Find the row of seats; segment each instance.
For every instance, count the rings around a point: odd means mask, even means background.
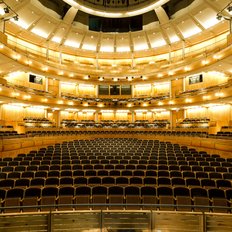
[[[80,135],[84,134],[85,135],[89,135],[93,134],[94,135],[103,134],[107,134],[124,135],[133,135],[133,134],[137,135],[141,135],[145,134],[147,135],[174,136],[181,136],[200,137],[207,137],[208,133],[207,132],[183,131],[148,131],[146,130],[142,131],[140,130],[136,131],[132,130],[134,131],[116,130],[118,131],[112,130],[101,130],[95,131],[97,130],[91,131],[77,131],[79,130],[67,131],[62,130],[56,131],[58,130],[50,131],[43,130],[41,131],[35,131],[31,130],[26,132],[26,134],[33,137],[34,136],[59,136],[76,135]]]
[[[27,189],[17,188],[5,191],[0,189],[1,204],[3,212],[20,212],[20,206],[30,206],[22,209],[24,211],[53,210],[57,209],[62,210],[85,209],[83,210],[96,209],[119,209],[117,210],[130,209],[136,210],[143,209],[163,210],[200,211],[207,211],[211,210],[214,212],[231,212],[231,205],[232,189],[225,191],[217,189],[209,189],[209,190],[198,188],[175,187],[173,188],[161,186],[161,187],[143,186],[145,187],[131,186],[124,187],[120,186],[113,186],[109,187],[103,186],[97,186],[93,187],[85,186],[74,187],[68,186],[59,188],[55,187],[43,187],[45,188],[32,187]],[[211,209],[210,206],[217,206]]]
[[[50,175],[41,172],[31,176],[23,175],[17,178],[11,178],[0,180],[1,189],[8,189],[18,187],[24,187],[26,188],[30,186],[55,186],[72,185],[76,186],[81,185],[136,185],[143,186],[141,185],[164,186],[196,186],[204,188],[220,188],[229,189],[232,187],[231,180],[225,179],[212,179],[206,178],[198,179],[194,177],[169,177],[165,176],[155,177],[151,175],[147,174],[147,176],[136,176],[122,175],[121,177],[119,173],[113,173],[109,176],[95,176],[95,171],[90,171],[86,175],[79,173],[76,175],[70,172],[64,172],[63,175],[58,172],[54,172]]]

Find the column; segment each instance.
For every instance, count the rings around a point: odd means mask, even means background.
[[[133,111],[131,112],[132,116],[132,123],[136,122],[135,121],[135,112]]]
[[[95,123],[98,123],[98,112],[100,111],[96,111],[95,114]]]

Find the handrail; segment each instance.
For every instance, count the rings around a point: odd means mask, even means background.
[[[8,46],[13,50],[22,52],[23,50],[26,54],[23,54],[29,58],[38,60],[38,55],[46,59],[48,63],[46,64],[51,66],[51,62],[55,62],[56,65],[58,61],[58,63],[61,64],[67,64],[70,62],[66,62],[67,58],[65,59],[64,59],[58,54],[62,53],[66,55],[69,55],[74,57],[72,58],[79,57],[84,57],[83,53],[78,56],[74,54],[65,54],[64,52],[60,51],[55,51],[51,49],[44,48],[46,52],[42,52],[40,47],[38,50],[26,46],[22,44],[17,40],[17,42],[12,40],[13,39],[8,38]],[[184,59],[189,58],[187,57],[191,58],[190,62],[196,61],[202,59],[202,57],[208,58],[207,57],[207,56],[212,54],[217,51],[220,51],[228,46],[227,43],[227,38],[223,38],[215,42],[200,48],[190,51],[192,47],[196,46],[194,45],[186,50],[185,52]],[[167,55],[170,54],[170,60],[175,61],[170,63],[169,56],[166,61],[165,65],[173,65],[174,63],[178,61],[183,61],[183,57],[182,52],[182,48],[178,49],[169,53],[155,54],[152,56],[162,56],[162,60],[164,59],[163,55]],[[57,53],[57,56],[52,55],[49,51]],[[175,54],[179,51],[181,55],[177,55]],[[93,57],[88,59],[93,60]],[[79,49],[75,49],[75,53],[77,50]],[[33,55],[37,55],[34,58]],[[200,54],[200,57],[196,56]],[[193,60],[194,56],[196,59]],[[87,58],[89,57],[85,57],[85,59]],[[160,66],[162,67],[164,64]],[[34,45],[37,46],[39,45]]]
[[[144,207],[157,208],[163,207],[166,208],[170,207],[177,208],[175,207],[182,208],[194,208],[199,209],[197,208],[212,209],[223,209],[232,210],[232,207],[230,206],[224,207],[226,206],[217,206],[197,205],[186,205],[166,204],[147,204],[141,203],[137,204],[133,203],[90,203],[85,203],[83,204],[54,204],[42,205],[22,206],[14,206],[0,207],[0,211],[6,209],[18,209],[37,208],[52,208],[57,207],[55,208],[64,207],[69,207],[86,206],[92,208],[90,207],[99,206],[105,207],[114,206],[125,206],[123,207],[130,206],[140,206],[140,208]]]

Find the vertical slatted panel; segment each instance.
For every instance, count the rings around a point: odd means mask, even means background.
[[[108,213],[104,212],[103,215],[103,231],[106,232],[110,231],[111,232],[124,231],[143,232],[149,232],[151,227],[150,222],[150,213],[140,212],[136,213],[138,212],[131,213],[127,212],[123,213],[124,212],[114,213],[115,212]]]
[[[84,212],[76,212],[72,213],[55,213],[53,214],[53,218],[52,227],[53,227],[52,231],[55,232],[73,232],[73,231],[77,232],[81,232],[85,231],[85,232],[89,231],[94,232],[100,232],[101,224],[100,215],[101,217],[100,212],[98,213]]]
[[[206,218],[206,231],[209,232],[219,232],[217,231],[223,232],[227,232],[232,231],[232,216],[230,214],[226,215],[219,215],[221,214],[215,215],[208,215],[207,213]]]
[[[202,219],[202,214],[175,213],[169,212],[164,212],[158,213],[160,212],[154,212],[153,215],[153,224],[154,232],[162,231],[183,232],[187,232],[185,231],[192,232],[197,232],[202,231],[202,223],[201,225]]]
[[[48,230],[48,215],[44,214],[23,214],[21,215],[8,215],[0,216],[0,232],[29,232],[27,231],[34,232],[47,232]]]

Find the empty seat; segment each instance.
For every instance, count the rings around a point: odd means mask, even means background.
[[[64,186],[66,187],[60,187],[59,191],[58,204],[58,210],[73,210],[73,202],[75,191],[74,187],[68,186]]]
[[[76,205],[75,204],[75,209],[80,210],[89,210],[90,208],[90,204],[91,188],[87,186],[80,186],[76,188],[75,199],[74,197],[74,202]]]
[[[141,188],[141,196],[142,204],[143,204],[142,208],[145,210],[157,209],[158,200],[156,190],[156,188],[151,186],[145,186]]]
[[[107,209],[107,204],[106,206],[107,200],[107,188],[104,186],[96,186],[92,188],[92,202],[93,204],[92,208],[96,210],[98,209],[102,209],[101,210]]]
[[[42,189],[41,202],[40,200],[41,207],[41,211],[46,211],[55,210],[56,206],[56,202],[58,194],[58,188],[56,187],[45,187]]]
[[[110,186],[108,190],[109,205],[109,209],[114,210],[121,210],[125,207],[123,205],[124,203],[124,191],[123,187],[119,186]]]

